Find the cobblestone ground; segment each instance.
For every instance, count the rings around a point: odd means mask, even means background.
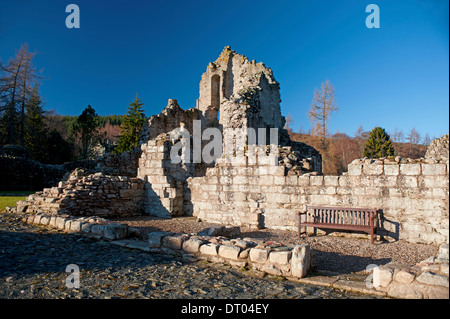
[[[106,242],[64,233],[22,223],[13,216],[2,213],[0,217],[0,298],[100,298],[104,299],[115,298],[191,298],[222,299],[226,298],[303,299],[315,298],[334,299],[366,298],[370,299],[381,298],[377,296],[357,294],[319,286],[313,286],[272,277],[257,278],[261,273],[250,270],[235,269],[223,264],[217,264],[202,262],[189,262],[166,255],[147,253],[120,247]],[[66,287],[66,267],[70,264],[77,264],[80,270],[80,285],[78,289]]]

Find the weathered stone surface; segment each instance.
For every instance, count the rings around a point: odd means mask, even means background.
[[[449,289],[445,287],[438,287],[434,286],[432,287],[428,287],[427,292],[428,298],[431,299],[449,299]]]
[[[282,270],[278,268],[274,265],[270,264],[265,264],[267,265],[263,265],[260,270],[268,273],[269,274],[279,276],[283,275],[283,274]]]
[[[40,224],[43,225],[48,225],[50,221],[50,218],[47,216],[42,216],[40,220]]]
[[[447,263],[443,263],[442,265],[441,263],[440,271],[444,274],[448,276],[449,276],[449,264]]]
[[[66,220],[66,218],[61,217],[57,217],[56,219],[56,223],[55,223],[57,228],[61,230],[63,230],[65,226]]]
[[[449,257],[449,244],[447,243],[445,244],[440,245],[439,251],[438,258],[443,260],[447,260],[448,263]]]
[[[121,239],[127,237],[128,233],[128,229],[127,225],[123,224],[110,224],[105,226],[103,231],[103,235],[105,239],[114,240]]]
[[[285,265],[289,264],[292,252],[290,251],[271,251],[269,255],[269,261],[272,263],[276,263],[281,265]]]
[[[390,268],[389,268],[381,266],[376,268],[375,267],[373,274],[373,284],[375,288],[383,287],[387,287],[391,282],[393,278],[393,275],[394,271]]]
[[[218,252],[219,245],[218,244],[210,243],[209,244],[201,245],[200,248],[200,253],[204,255],[213,256],[217,256]]]
[[[103,230],[104,232],[105,225],[101,224],[93,224],[91,227],[90,231],[92,234],[103,235]]]
[[[148,236],[148,243],[151,248],[158,248],[160,247],[162,243],[162,239],[166,236],[172,235],[173,233],[171,232],[161,231],[159,232],[150,232]]]
[[[390,287],[388,291],[389,296],[396,298],[415,299],[423,299],[424,295],[421,289],[417,289],[417,286],[413,286],[405,284],[395,284]]]
[[[73,220],[70,225],[70,231],[76,232],[80,232],[81,230],[81,226],[82,222],[77,220]]]
[[[89,233],[91,230],[91,226],[92,228],[93,223],[85,222],[83,222],[81,226],[81,232],[85,233]]]
[[[269,254],[269,250],[256,248],[251,248],[249,252],[249,255],[250,261],[260,263],[265,263],[268,258]]]
[[[195,254],[199,252],[199,249],[202,244],[204,244],[204,241],[196,238],[190,238],[190,239],[184,242],[183,243],[182,248],[184,252]]]
[[[302,278],[306,276],[310,267],[311,257],[311,247],[307,244],[300,245],[296,245],[292,251],[291,262],[291,272],[294,277]]]
[[[449,135],[447,134],[441,137],[434,140],[433,140],[429,146],[425,155],[425,158],[429,158],[437,160],[448,160],[449,158]]]
[[[162,241],[162,245],[164,245],[164,246],[172,249],[179,250],[182,248],[183,243],[185,240],[187,236],[186,234],[175,234],[174,236],[170,235],[163,237]]]
[[[409,271],[405,270],[400,270],[395,274],[394,279],[396,281],[403,284],[409,284],[413,282],[415,278],[415,274]]]
[[[238,260],[239,254],[241,250],[239,247],[235,246],[222,245],[219,247],[218,254],[219,256],[223,258],[235,260]]]
[[[433,273],[428,271],[425,271],[417,277],[417,281],[421,283],[431,285],[442,286],[448,288],[449,288],[449,280],[448,276],[445,276]]]

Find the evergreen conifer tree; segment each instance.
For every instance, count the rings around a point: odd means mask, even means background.
[[[379,127],[375,127],[371,132],[367,140],[363,153],[363,157],[374,158],[378,158],[385,157],[394,156],[394,149],[393,144],[389,136],[383,128]]]
[[[141,131],[143,126],[145,122],[145,116],[144,111],[142,108],[143,104],[141,100],[136,96],[132,103],[130,103],[127,113],[124,117],[121,128],[121,134],[117,145],[114,151],[115,153],[119,154],[125,151],[131,151],[138,145]]]

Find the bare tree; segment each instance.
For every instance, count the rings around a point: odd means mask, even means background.
[[[291,125],[292,125],[294,121],[292,116],[290,115],[292,114],[288,114],[285,119],[286,121],[284,128],[285,129],[289,132],[287,133],[292,133],[293,131]]]
[[[423,139],[422,144],[427,146],[430,145],[432,140],[431,139],[428,133],[426,133],[425,137]]]
[[[328,125],[329,120],[331,112],[339,110],[336,104],[334,91],[335,89],[333,85],[327,80],[321,84],[321,89],[320,91],[316,88],[314,92],[314,96],[312,104],[308,112],[308,116],[313,125],[316,129],[317,134],[321,141],[322,151],[326,151],[327,147]]]
[[[413,127],[409,133],[407,138],[409,143],[412,144],[419,144],[421,139],[419,132]]]
[[[396,127],[394,133],[390,134],[393,141],[397,143],[403,143],[405,138],[402,130],[398,130]]]
[[[32,60],[37,52],[28,52],[28,44],[24,44],[16,52],[15,57],[10,59],[8,64],[0,63],[1,74],[0,79],[0,92],[4,105],[0,110],[7,124],[7,142],[12,144],[16,142],[17,135],[19,135],[19,141],[22,146],[24,145],[24,129],[26,106],[28,100],[32,93],[34,87],[38,82],[40,78],[37,74],[35,67],[33,65]]]

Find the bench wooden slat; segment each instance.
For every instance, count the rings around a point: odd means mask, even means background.
[[[338,207],[314,206],[306,206],[306,212],[299,212],[299,227],[298,225],[299,237],[301,234],[301,227],[307,227],[322,228],[361,231],[364,231],[371,235],[371,242],[374,243],[374,236],[376,235],[377,221],[377,210],[375,209],[358,208]],[[306,215],[306,221],[302,223],[301,218],[302,215]]]

